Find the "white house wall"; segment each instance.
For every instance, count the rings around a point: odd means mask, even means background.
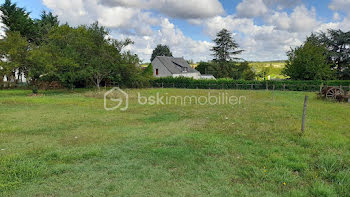
[[[170,71],[164,66],[163,65],[157,57],[152,63],[153,71],[153,76],[156,77],[167,77],[172,76],[172,72],[171,74]],[[156,69],[158,69],[158,75],[156,75]]]
[[[200,78],[200,73],[184,73],[180,74],[174,74],[171,76],[176,77],[184,77],[198,79]]]

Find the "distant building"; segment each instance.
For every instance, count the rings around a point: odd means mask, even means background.
[[[162,56],[157,56],[152,62],[153,72],[155,77],[187,77],[196,79],[200,79],[202,77],[201,76],[200,72],[191,67],[184,59],[185,58],[178,58]]]
[[[212,75],[202,75],[201,74],[200,79],[209,79],[207,80],[212,79],[217,79]]]

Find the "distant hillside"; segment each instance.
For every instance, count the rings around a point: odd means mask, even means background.
[[[265,68],[270,67],[270,71],[269,76],[270,74],[271,79],[282,79],[287,78],[281,74],[282,71],[285,66],[285,60],[280,60],[282,61],[274,61],[256,62],[249,62],[249,64],[257,73],[261,72],[261,71],[265,66]]]

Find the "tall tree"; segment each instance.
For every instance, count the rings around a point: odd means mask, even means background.
[[[213,52],[214,60],[216,61],[223,62],[240,59],[241,58],[232,57],[239,54],[243,52],[243,50],[236,50],[240,47],[239,46],[233,38],[231,33],[226,29],[222,29],[216,36],[216,39],[212,40],[217,44],[210,50]]]
[[[158,56],[168,56],[172,57],[173,56],[171,50],[170,52],[170,48],[166,45],[163,45],[159,44],[153,51],[151,58],[151,62]]]
[[[66,24],[53,29],[48,36],[48,42],[44,43],[43,47],[47,47],[52,59],[52,63],[56,70],[51,77],[56,79],[62,83],[65,87],[70,88],[74,88],[79,81],[85,81],[86,77],[86,73],[82,65],[85,64],[87,57],[81,51],[89,49],[85,43],[86,31],[84,31],[80,28],[73,28]]]
[[[35,42],[38,46],[39,45],[44,41],[47,40],[48,33],[54,28],[58,27],[59,25],[59,23],[58,16],[55,16],[50,12],[43,11],[41,15],[41,18],[37,20],[35,20],[35,23],[37,31],[37,37],[35,38]]]
[[[297,80],[324,80],[332,78],[332,71],[328,62],[327,61],[327,57],[325,54],[328,52],[324,46],[318,44],[311,40],[310,40],[301,46],[291,50],[287,54],[288,58],[286,66],[283,71],[283,75],[284,74],[292,79]]]
[[[0,11],[2,12],[2,16],[1,17],[2,21],[5,26],[6,32],[18,32],[29,41],[31,42],[35,40],[36,34],[36,30],[34,22],[30,17],[28,12],[23,8],[18,7],[16,3],[12,3],[11,0],[5,0],[5,1],[0,7]]]
[[[36,47],[33,49],[29,51],[27,63],[28,65],[28,72],[27,76],[29,80],[29,82],[32,87],[32,89],[33,93],[37,93],[38,87],[38,83],[40,79],[43,75],[51,75],[49,74],[55,72],[55,69],[52,63],[52,55],[47,47],[48,46],[41,47]]]
[[[326,47],[328,51],[327,54],[328,61],[331,63],[332,67],[336,70],[338,79],[350,79],[350,31],[348,32],[344,32],[340,30],[335,30],[331,29],[326,33],[321,33],[318,37],[318,39],[315,38],[315,36],[310,36],[309,41],[311,39],[315,41],[318,40],[318,42]]]

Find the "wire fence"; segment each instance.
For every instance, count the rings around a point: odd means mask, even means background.
[[[260,83],[203,83],[197,82],[199,83],[168,83],[164,82],[160,83],[156,82],[147,83],[141,82],[134,82],[127,88],[167,88],[190,89],[216,89],[239,90],[258,90],[281,91],[294,91],[317,92],[321,92],[322,89],[329,86],[321,84],[320,85],[300,84],[276,83],[278,84]],[[16,84],[4,82],[0,84],[0,89],[24,88],[28,88],[27,84],[23,83]],[[340,88],[347,92],[350,92],[350,84],[347,86],[330,86]],[[109,83],[106,87],[119,87],[119,83]],[[47,89],[56,89],[54,87]]]
[[[152,83],[151,86],[153,88],[170,88],[193,89],[226,89],[231,90],[229,89],[246,90],[258,90],[281,91],[295,91],[316,92],[320,92],[324,87],[328,87],[329,86],[323,85],[318,85],[296,84],[272,84],[274,85],[268,84],[229,84],[231,83],[225,84],[210,84],[194,83],[190,84],[184,83]],[[350,86],[331,86],[341,88],[345,91],[350,91]]]

